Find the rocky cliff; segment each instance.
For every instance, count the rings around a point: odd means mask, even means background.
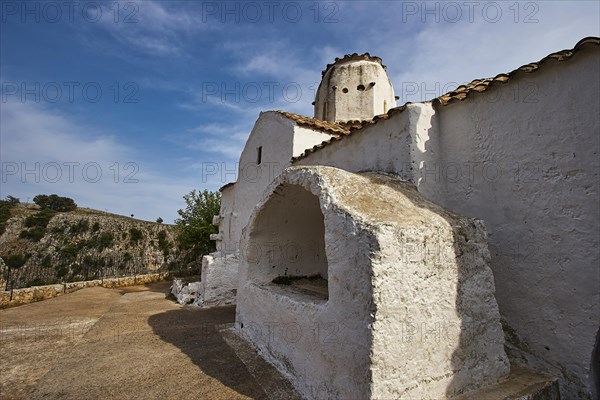
[[[68,212],[56,212],[49,210],[41,210],[36,204],[12,204],[0,234],[0,290],[45,284],[107,278],[179,269],[184,256],[177,248],[174,227],[170,225],[148,222],[96,210],[81,208]]]

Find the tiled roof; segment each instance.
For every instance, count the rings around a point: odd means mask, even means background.
[[[537,62],[524,65],[508,73],[500,74],[492,78],[477,79],[465,85],[460,86],[454,90],[443,95],[433,100],[439,104],[446,105],[457,101],[461,101],[468,97],[471,93],[476,92],[480,93],[485,91],[491,86],[507,82],[515,75],[521,72],[530,73],[538,71],[540,66],[551,61],[567,61],[579,50],[584,46],[593,45],[600,46],[600,38],[596,37],[586,37],[578,42],[572,50],[564,50],[550,54]]]
[[[380,120],[384,120],[388,119],[393,115],[403,112],[405,110],[408,103],[405,104],[405,105],[391,109],[388,113],[375,116],[372,120],[352,121],[344,122],[343,125],[347,127],[347,133],[340,136],[335,136],[320,143],[306,150],[298,156],[292,158],[292,163],[303,158],[316,151],[332,143],[343,139],[344,137],[349,136],[359,131],[364,127],[375,124]]]
[[[541,66],[551,61],[555,61],[560,62],[569,60],[577,51],[586,46],[596,45],[600,45],[600,38],[596,37],[586,37],[578,42],[572,50],[564,50],[550,54],[537,62],[524,65],[508,73],[500,74],[492,78],[477,79],[465,85],[462,85],[452,91],[442,95],[431,101],[443,106],[466,99],[469,95],[475,92],[479,93],[484,92],[491,86],[508,82],[516,73],[530,73],[538,71]],[[376,123],[381,120],[389,119],[393,115],[403,112],[410,102],[404,103],[404,105],[390,109],[386,114],[375,116],[372,120],[362,121],[351,121],[350,125],[345,124],[335,124],[323,123],[331,125],[343,126],[349,131],[342,136],[335,137],[327,140],[318,145],[306,150],[297,157],[292,158],[292,163],[299,160],[320,149],[332,143],[340,140],[345,136],[349,136],[354,132],[360,130],[365,127]],[[370,57],[367,53],[359,57],[356,53],[352,55],[348,55],[341,59],[336,59],[336,63],[342,60],[365,56]],[[324,73],[334,64],[329,64]],[[297,116],[302,118],[306,117]]]
[[[368,52],[360,55],[356,53],[351,54],[347,54],[341,58],[335,58],[334,63],[328,64],[322,72],[323,77],[327,71],[332,67],[339,64],[350,61],[370,61],[377,62],[382,65],[383,68],[386,69],[386,66],[382,64],[382,59],[375,56],[371,56]]]
[[[287,112],[279,110],[276,110],[274,111],[282,115],[295,121],[298,125],[307,127],[323,131],[331,134],[338,135],[345,135],[349,133],[349,131],[344,125],[335,123],[331,123],[321,120]]]

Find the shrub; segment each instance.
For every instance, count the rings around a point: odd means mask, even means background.
[[[50,210],[43,210],[29,216],[25,220],[25,227],[37,227],[46,228],[50,220],[55,214],[55,212]]]
[[[45,268],[47,268],[51,267],[52,263],[52,260],[50,255],[46,255],[43,259],[41,263],[41,266]]]
[[[111,246],[114,240],[114,237],[112,233],[108,232],[104,232],[99,235],[97,245],[99,251],[101,251]]]
[[[83,220],[79,220],[76,224],[71,225],[71,229],[72,233],[76,235],[78,234],[87,232],[89,228],[89,224],[88,220],[84,219],[81,219]]]
[[[10,203],[14,205],[14,204],[18,204],[20,203],[20,199],[12,196],[10,195],[8,195],[5,200],[5,201]]]
[[[50,232],[54,234],[63,234],[65,229],[65,226],[61,225],[56,225],[50,229]]]
[[[143,238],[143,232],[140,230],[136,228],[131,228],[129,229],[130,241],[133,242],[137,242]]]
[[[67,265],[63,264],[60,264],[55,267],[55,276],[60,279],[68,275],[69,269]]]
[[[40,241],[42,239],[46,232],[45,228],[41,227],[32,227],[34,228],[27,229],[20,232],[19,237],[20,238],[31,240],[31,241],[36,242]]]
[[[72,244],[69,244],[61,249],[60,249],[59,253],[61,257],[62,258],[66,260],[72,260],[76,259],[77,255],[79,252],[76,246]]]
[[[47,284],[47,282],[42,279],[38,278],[28,282],[26,286],[28,287],[35,286],[42,286]]]
[[[55,212],[51,210],[43,210],[31,215],[26,218],[24,223],[26,227],[31,228],[28,230],[24,230],[20,233],[19,237],[31,240],[35,242],[39,241],[45,235],[47,226],[52,217],[55,215]]]
[[[92,227],[92,232],[97,232],[98,230],[99,232],[100,226],[99,222],[95,222]]]
[[[171,244],[166,238],[167,236],[165,231],[160,231],[158,234],[158,246],[160,250],[162,250],[163,253],[165,257],[169,255],[170,251]]]

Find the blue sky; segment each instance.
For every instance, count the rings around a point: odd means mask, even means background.
[[[13,195],[25,201],[42,192],[71,196],[79,205],[153,221],[160,216],[170,224],[184,205],[182,196],[194,189],[214,190],[236,177],[231,173],[260,110],[280,109],[312,116],[312,101],[324,66],[343,54],[367,52],[382,57],[401,103],[429,100],[464,82],[505,72],[559,50],[572,47],[584,36],[599,36],[600,1],[421,2],[379,1],[284,2],[126,1],[95,2],[31,1],[1,1],[0,15],[0,75],[1,86],[0,119],[0,159],[2,166],[0,197]],[[216,168],[227,173],[207,174]]]

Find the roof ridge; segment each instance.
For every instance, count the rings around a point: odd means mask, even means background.
[[[295,121],[298,125],[313,128],[331,133],[337,135],[346,135],[350,132],[348,128],[336,123],[332,123],[315,118],[305,116],[281,110],[273,110],[273,112],[277,113]]]
[[[336,57],[333,63],[327,64],[326,68],[322,72],[322,78],[329,69],[336,65],[349,61],[360,61],[362,60],[367,61],[378,62],[386,71],[387,67],[382,63],[382,58],[376,56],[372,56],[368,53],[370,52],[366,52],[362,54],[355,53],[347,54],[340,58]]]
[[[466,84],[460,85],[455,89],[431,100],[432,101],[442,105],[446,105],[456,101],[463,101],[471,92],[476,92],[480,93],[486,91],[489,87],[499,83],[507,83],[512,77],[521,72],[530,73],[538,71],[541,65],[545,64],[550,60],[560,62],[569,60],[574,54],[586,45],[600,45],[600,38],[596,37],[587,37],[582,39],[575,45],[573,49],[567,49],[552,53],[546,56],[539,61],[526,64],[519,67],[507,73],[502,73],[490,78],[486,78],[476,79]]]

